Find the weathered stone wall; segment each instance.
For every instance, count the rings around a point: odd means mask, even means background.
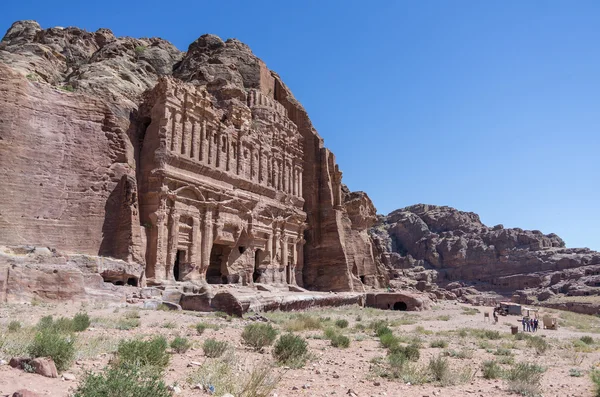
[[[133,176],[133,162],[129,158],[129,145],[127,137],[115,124],[115,117],[103,101],[84,95],[65,92],[44,84],[32,82],[0,63],[0,181],[3,193],[0,203],[0,243],[7,245],[29,244],[51,246],[65,251],[113,256],[131,260],[139,259],[134,253],[133,230],[139,224],[135,210],[130,210],[127,218],[114,219],[122,214],[111,209],[125,206],[137,207],[136,199],[128,200],[127,195],[132,193],[120,184],[121,177]],[[121,248],[111,242],[112,236],[119,236],[120,244],[125,244],[128,248]]]

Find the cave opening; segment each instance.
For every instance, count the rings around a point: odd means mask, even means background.
[[[398,311],[406,311],[408,308],[406,303],[402,301],[399,301],[393,304],[393,310]]]

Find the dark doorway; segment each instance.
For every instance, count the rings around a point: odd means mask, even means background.
[[[173,269],[173,274],[176,281],[180,281],[180,269],[181,265],[185,259],[185,251],[183,250],[178,250],[177,253]]]
[[[127,283],[128,285],[133,286],[138,286],[138,282],[137,279],[132,277],[133,278],[128,278]]]
[[[365,277],[366,276],[362,275],[360,277],[361,282],[364,284],[365,284]]]
[[[206,275],[206,279],[209,284],[227,284],[227,277],[222,272],[222,264],[224,259],[225,261],[232,248],[222,245],[214,244],[211,251],[210,260]]]
[[[393,310],[400,311],[406,311],[407,309],[407,305],[405,302],[399,301],[400,302],[396,302],[393,307]]]
[[[255,260],[253,276],[253,282],[258,282],[262,273],[259,270],[260,261],[261,261],[260,255],[262,254],[262,250],[258,249],[257,249],[255,253]]]

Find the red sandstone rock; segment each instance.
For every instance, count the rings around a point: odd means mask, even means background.
[[[40,357],[41,358],[36,358],[30,361],[29,363],[33,368],[36,373],[46,377],[57,378],[58,374],[54,361],[49,357],[44,358]]]

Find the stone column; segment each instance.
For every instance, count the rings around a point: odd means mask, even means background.
[[[199,156],[200,136],[200,126],[197,120],[192,120],[192,145],[190,157],[191,157],[196,160],[199,160],[200,154]]]
[[[157,210],[156,215],[157,241],[156,242],[156,261],[154,269],[154,276],[156,280],[164,280],[166,275],[166,267],[168,248],[169,248],[168,241],[168,227],[167,222],[168,218],[166,212],[163,210]]]
[[[282,259],[281,264],[284,269],[285,277],[285,283],[289,283],[291,279],[290,272],[290,270],[288,266],[288,244],[287,242],[288,238],[285,234],[285,230],[283,233],[284,233],[280,241],[281,241],[281,257]]]
[[[203,279],[206,277],[206,272],[210,263],[210,256],[212,248],[213,242],[213,221],[212,219],[213,213],[212,207],[206,207],[203,225],[202,240],[200,273]]]
[[[299,170],[299,183],[298,196],[301,197],[303,196],[303,187],[302,183],[303,179],[302,180],[303,173],[302,175],[302,170]]]
[[[182,145],[181,152],[184,156],[188,157],[190,156],[192,139],[191,134],[191,124],[188,118],[184,116],[182,126]]]
[[[175,116],[173,120],[173,136],[171,150],[177,153],[181,153],[181,121],[182,117],[181,113],[180,113],[176,111]]]
[[[215,164],[214,142],[214,140],[215,132],[213,131],[211,126],[207,126],[208,149],[208,159],[207,163],[210,164]]]
[[[179,232],[179,222],[180,214],[176,209],[172,209],[170,217],[169,244],[168,256],[167,256],[166,267],[168,271],[166,275],[167,280],[174,280],[173,268],[177,253],[178,242]]]
[[[303,287],[303,280],[302,276],[303,272],[303,268],[304,262],[303,264],[304,252],[304,246],[306,242],[302,236],[297,241],[296,248],[297,252],[296,267],[295,271],[296,275],[296,279],[295,280],[297,285]]]
[[[191,270],[189,274],[185,276],[185,280],[191,280],[198,279],[199,267],[200,239],[200,221],[198,217],[194,216],[193,218],[192,231],[192,239],[190,247],[190,257],[189,259]]]
[[[199,156],[200,161],[206,161],[207,157],[207,135],[206,120],[202,120],[200,130],[200,158]]]

